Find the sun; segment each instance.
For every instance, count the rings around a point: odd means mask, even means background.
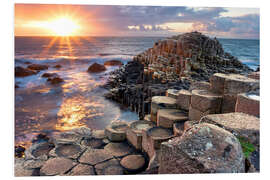
[[[48,25],[48,29],[50,29],[55,35],[60,36],[70,36],[75,34],[76,32],[80,27],[72,18],[66,17],[60,17],[53,20],[46,25]]]

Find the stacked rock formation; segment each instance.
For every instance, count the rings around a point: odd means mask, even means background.
[[[195,85],[197,81],[209,81],[209,77],[216,73],[236,73],[246,75],[253,71],[252,70],[228,53],[224,52],[222,46],[216,38],[212,39],[198,32],[192,32],[169,38],[155,43],[153,47],[134,57],[133,61],[129,62],[124,66],[112,73],[107,85],[110,90],[106,97],[127,105],[134,111],[138,112],[141,119],[146,115],[150,113],[151,98],[154,96],[164,96],[167,89],[175,89],[177,90],[184,89],[188,90],[191,83]],[[200,86],[205,87],[209,84],[206,82],[204,83],[200,83]]]

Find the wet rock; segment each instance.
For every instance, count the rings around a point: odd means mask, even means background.
[[[234,112],[236,113],[232,113],[218,114],[208,115],[202,118],[200,122],[204,122],[211,123],[223,128],[232,133],[239,138],[243,138],[252,144],[259,147],[260,126],[260,121],[257,117],[242,113]]]
[[[155,126],[154,123],[149,120],[150,121],[140,120],[138,121],[136,121],[130,124],[128,129],[127,130],[126,134],[128,142],[134,146],[137,149],[141,150],[142,148],[142,132],[143,130],[147,130]]]
[[[59,77],[50,77],[52,78],[48,78],[47,81],[49,81],[51,84],[56,85],[54,84],[59,84],[65,81],[61,78]]]
[[[56,175],[62,175],[69,171],[70,169],[76,165],[76,163],[69,159],[65,158],[53,158],[46,161],[46,162],[42,167],[40,170],[41,175],[45,175],[49,176]]]
[[[124,167],[125,170],[129,173],[136,173],[140,171],[145,167],[145,162],[146,164],[145,158],[141,155],[129,155],[125,157],[120,161],[121,166]]]
[[[177,107],[178,107],[183,110],[187,110],[188,112],[191,101],[191,92],[186,90],[181,90],[178,92],[178,96],[176,101]]]
[[[91,175],[95,175],[94,169],[93,166],[88,165],[84,164],[79,164],[73,168],[67,175],[72,176],[80,176]]]
[[[44,73],[44,75],[43,73],[41,77],[47,78],[58,77],[60,76],[56,73]]]
[[[18,145],[19,146],[15,146],[15,157],[16,157],[20,158],[24,156],[25,148],[25,147]]]
[[[157,121],[157,111],[160,109],[167,109],[176,108],[176,99],[170,97],[162,96],[154,96],[153,98],[152,96],[151,109],[151,120],[156,123]]]
[[[203,173],[242,173],[245,171],[244,160],[244,156],[242,152],[241,146],[237,139],[234,135],[227,131],[212,124],[203,123],[195,125],[180,137],[173,138],[173,139],[167,142],[162,143],[161,147],[160,160],[159,173],[162,174]]]
[[[126,139],[126,130],[128,127],[127,123],[125,122],[112,122],[110,125],[105,128],[105,134],[106,136],[109,140],[114,142],[123,141]]]
[[[157,126],[160,126],[166,128],[173,128],[173,124],[177,122],[183,122],[187,120],[188,120],[188,115],[182,111],[177,109],[159,109],[157,115]]]
[[[106,67],[103,65],[96,63],[95,63],[90,66],[89,67],[87,71],[87,72],[91,73],[95,73],[102,72],[106,70]]]
[[[52,67],[55,67],[53,68],[59,69],[63,66],[60,65],[58,64]]]
[[[41,71],[42,70],[47,70],[49,66],[48,65],[34,64],[30,64],[32,65],[28,65],[27,68],[33,70]]]
[[[107,66],[121,66],[124,64],[119,60],[109,60],[105,62],[104,65]]]
[[[260,117],[260,96],[257,95],[259,94],[247,93],[242,93],[244,94],[239,94],[237,95],[237,99],[235,107],[235,112],[240,112],[252,115],[259,117]]]
[[[82,155],[79,159],[80,164],[81,163],[85,163],[87,164],[94,165],[100,163],[113,158],[113,157],[107,150],[101,149],[87,149]]]
[[[18,66],[16,67],[15,68],[15,77],[23,77],[32,75],[37,74],[37,72],[33,70],[27,68],[23,68],[23,67]]]
[[[134,153],[134,149],[126,143],[122,142],[121,143],[113,142],[115,143],[110,143],[105,146],[104,149],[108,152],[113,156],[116,157],[120,157],[125,156],[132,153],[133,151]]]

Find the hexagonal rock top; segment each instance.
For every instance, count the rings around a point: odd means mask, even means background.
[[[176,99],[170,97],[164,96],[154,96],[153,98],[152,96],[151,109],[151,121],[156,122],[157,122],[157,111],[160,109],[167,109],[176,108]]]
[[[215,73],[210,79],[211,87],[211,91],[216,93],[225,94],[236,94],[248,92],[255,89],[259,88],[259,81],[254,79],[249,78],[238,74],[229,74]]]
[[[88,164],[93,165],[98,164],[96,163],[100,163],[113,158],[113,156],[107,151],[103,149],[87,149],[82,155],[79,159],[79,162]]]
[[[95,175],[94,168],[92,166],[83,164],[79,164],[73,168],[67,175],[71,176],[75,176],[90,175]]]
[[[96,165],[95,166],[96,171],[98,175],[120,175],[124,173],[124,170],[120,165],[119,161],[116,159],[112,159],[105,162],[101,163],[100,163]]]
[[[131,173],[135,173],[138,172],[144,168],[146,161],[145,163],[145,158],[141,155],[129,155],[125,157],[120,161],[121,166],[124,167],[125,170]]]
[[[108,144],[103,148],[113,156],[116,157],[120,157],[130,154],[134,151],[134,149],[126,143],[123,142],[119,143],[114,142],[116,143],[114,143],[112,142]]]
[[[102,139],[92,138],[85,138],[87,139],[83,139],[81,142],[81,145],[86,147],[90,147],[94,149],[101,149],[105,144]]]
[[[196,124],[189,130],[180,137],[173,138],[167,142],[163,142],[161,146],[160,159],[159,174],[170,174],[193,173],[241,173],[245,172],[245,168],[244,157],[241,146],[239,142],[235,136],[229,132],[212,124],[203,123],[201,124]]]
[[[113,122],[113,123],[106,127],[105,132],[105,134],[110,141],[116,141],[114,142],[120,141],[124,141],[126,138],[126,130],[128,127],[127,123],[125,122]]]
[[[46,162],[42,167],[40,170],[40,174],[43,175],[62,175],[68,171],[73,167],[77,164],[76,163],[69,159],[65,158],[53,158],[46,161]]]
[[[141,149],[142,147],[142,132],[143,130],[147,130],[155,126],[153,122],[144,120],[140,120],[138,121],[132,122],[127,130],[126,135],[127,136],[127,140],[137,149]]]
[[[166,128],[172,128],[174,123],[178,122],[182,122],[188,120],[188,115],[182,111],[177,109],[159,109],[157,115],[157,126],[160,126]]]
[[[74,158],[75,160],[80,155],[83,150],[80,146],[76,144],[71,144],[67,143],[65,144],[61,144],[57,145],[54,151],[57,156],[60,157]]]
[[[214,124],[227,130],[231,132],[238,137],[242,137],[244,138],[254,145],[255,145],[259,146],[260,126],[260,121],[257,117],[243,113],[240,113],[236,112],[234,113],[216,114],[204,116],[200,121],[201,122],[205,122]]]

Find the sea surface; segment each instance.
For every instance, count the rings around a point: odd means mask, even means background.
[[[20,66],[27,67],[27,63],[46,64],[50,66],[49,70],[41,71],[38,74],[22,78],[16,77],[14,82],[20,86],[15,91],[15,144],[20,144],[28,147],[32,138],[41,132],[49,135],[79,127],[85,126],[94,129],[102,129],[112,122],[118,120],[130,122],[138,119],[136,113],[130,111],[130,110],[104,98],[103,95],[107,90],[99,86],[106,83],[109,73],[117,68],[112,66],[107,68],[106,72],[90,74],[85,71],[92,63],[97,62],[103,64],[105,61],[115,59],[120,60],[125,64],[129,61],[136,55],[153,46],[154,43],[163,37],[15,37],[15,66]],[[225,50],[235,56],[244,63],[255,70],[259,64],[259,40],[219,39]],[[45,72],[50,72],[57,73],[65,82],[59,85],[50,85],[41,75]],[[62,68],[58,69],[52,67],[57,64],[61,64]]]

